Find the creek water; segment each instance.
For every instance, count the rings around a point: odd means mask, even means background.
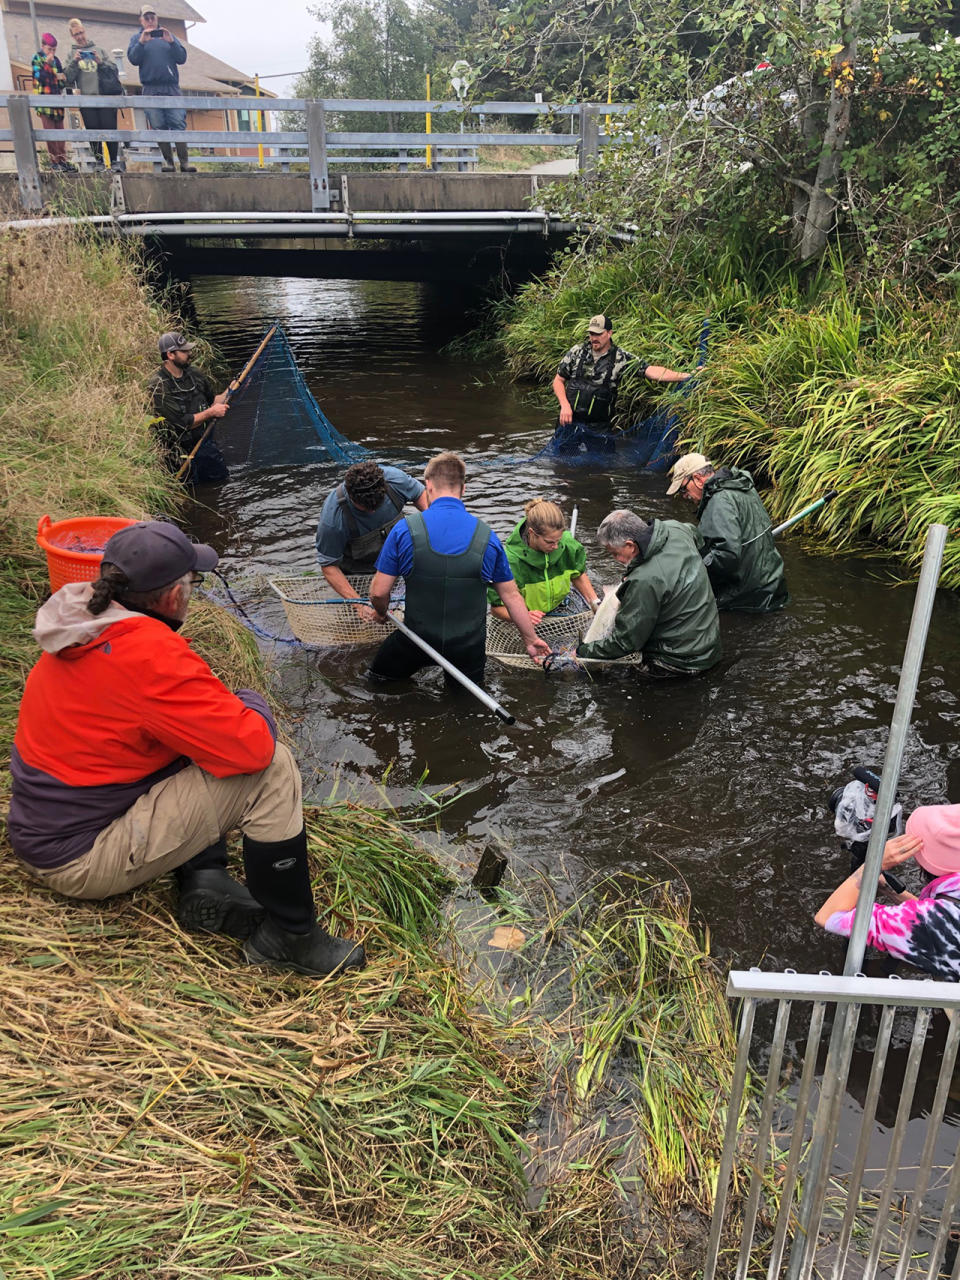
[[[690,681],[651,683],[626,670],[567,680],[488,664],[489,690],[518,715],[509,728],[466,697],[449,694],[437,672],[388,690],[366,682],[367,652],[311,652],[290,645],[275,648],[281,693],[291,709],[308,792],[322,798],[336,779],[341,791],[408,804],[419,789],[464,788],[438,819],[447,842],[471,855],[493,835],[504,841],[520,877],[538,871],[574,888],[599,871],[627,870],[654,879],[684,880],[718,957],[730,966],[841,972],[844,945],[813,925],[812,913],[849,867],[836,845],[826,799],[856,764],[881,765],[915,592],[879,560],[811,554],[798,529],[781,544],[793,603],[777,616],[722,615],[724,659],[714,671]],[[646,516],[693,520],[693,505],[666,496],[664,477],[626,470],[584,469],[553,460],[509,466],[482,465],[493,456],[534,454],[552,430],[550,411],[513,387],[500,371],[441,349],[472,323],[459,293],[429,285],[288,279],[194,277],[190,290],[201,330],[238,369],[258,343],[265,320],[279,316],[317,402],[341,433],[386,460],[425,458],[442,447],[459,450],[468,464],[467,506],[506,537],[529,498],[542,495],[579,510],[578,536],[588,548],[588,570],[595,584],[619,581],[618,567],[593,541],[599,520],[613,507],[631,507]],[[339,478],[335,468],[313,465],[252,472],[236,466],[224,488],[199,492],[194,531],[218,545],[228,575],[259,571],[305,572],[314,568],[313,534],[324,497]],[[960,799],[960,600],[942,591],[935,609],[902,777],[904,807]],[[229,417],[218,435],[230,462]],[[677,354],[652,351],[647,358],[672,362]]]

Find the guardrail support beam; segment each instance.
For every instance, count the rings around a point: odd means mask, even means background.
[[[30,99],[25,95],[10,95],[7,106],[13,138],[21,204],[24,210],[34,212],[42,210],[43,204],[37,155],[30,111]]]
[[[313,212],[328,211],[330,207],[330,198],[325,117],[325,109],[322,102],[308,101],[306,111],[308,150],[311,185],[311,208]]]
[[[596,176],[599,154],[600,115],[598,109],[584,105],[579,108],[579,128],[578,165],[581,176],[586,180],[591,180]]]

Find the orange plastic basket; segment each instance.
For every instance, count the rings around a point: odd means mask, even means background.
[[[49,516],[44,516],[38,522],[37,543],[46,553],[50,586],[54,592],[67,583],[96,580],[99,576],[103,548],[114,532],[137,522],[128,518],[98,517],[84,517],[51,522]]]

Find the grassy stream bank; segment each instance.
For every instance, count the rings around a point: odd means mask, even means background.
[[[695,366],[703,318],[710,320],[709,357],[692,395],[659,397],[676,404],[683,423],[682,448],[703,451],[715,461],[752,468],[767,489],[765,497],[772,516],[781,520],[833,487],[840,497],[803,530],[813,547],[895,555],[912,574],[919,568],[926,528],[936,520],[953,530],[944,559],[942,584],[960,588],[960,431],[960,317],[953,283],[945,282],[938,295],[910,292],[888,282],[848,281],[839,263],[826,262],[814,276],[746,253],[692,245],[686,256],[674,248],[669,276],[656,247],[640,243],[620,249],[585,252],[560,262],[543,281],[534,282],[498,309],[499,331],[514,373],[548,385],[566,348],[583,337],[589,315],[605,310],[615,318],[614,341],[644,360],[686,370]],[[626,376],[620,404],[626,422],[645,416],[659,395],[636,374]]]
[[[489,903],[459,884],[470,872],[432,854],[417,833],[422,814],[407,819],[338,801],[307,814],[315,881],[335,929],[363,938],[371,961],[365,971],[325,984],[243,968],[230,940],[182,934],[175,922],[169,879],[106,903],[71,903],[30,883],[3,844],[0,862],[0,1137],[0,1272],[9,1280],[105,1278],[474,1277],[478,1280],[695,1275],[705,1238],[732,1060],[730,1021],[716,974],[681,897],[629,881],[608,882],[571,906],[550,883],[505,892]],[[139,284],[135,261],[121,245],[50,236],[0,238],[0,469],[5,499],[2,519],[0,721],[4,757],[9,750],[22,681],[36,654],[28,629],[47,582],[34,537],[38,516],[175,512],[177,501],[152,452],[141,389],[159,331],[170,325]],[[202,602],[187,623],[197,647],[229,684],[268,682],[250,635]]]

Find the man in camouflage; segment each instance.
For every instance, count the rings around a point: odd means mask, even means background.
[[[559,402],[559,423],[561,427],[586,426],[597,432],[610,431],[619,381],[628,364],[639,363],[636,357],[614,344],[612,340],[612,319],[600,313],[589,321],[587,342],[571,348],[562,360],[551,387]],[[672,370],[663,366],[642,364],[643,374],[653,382],[676,383],[687,380],[692,374]]]

